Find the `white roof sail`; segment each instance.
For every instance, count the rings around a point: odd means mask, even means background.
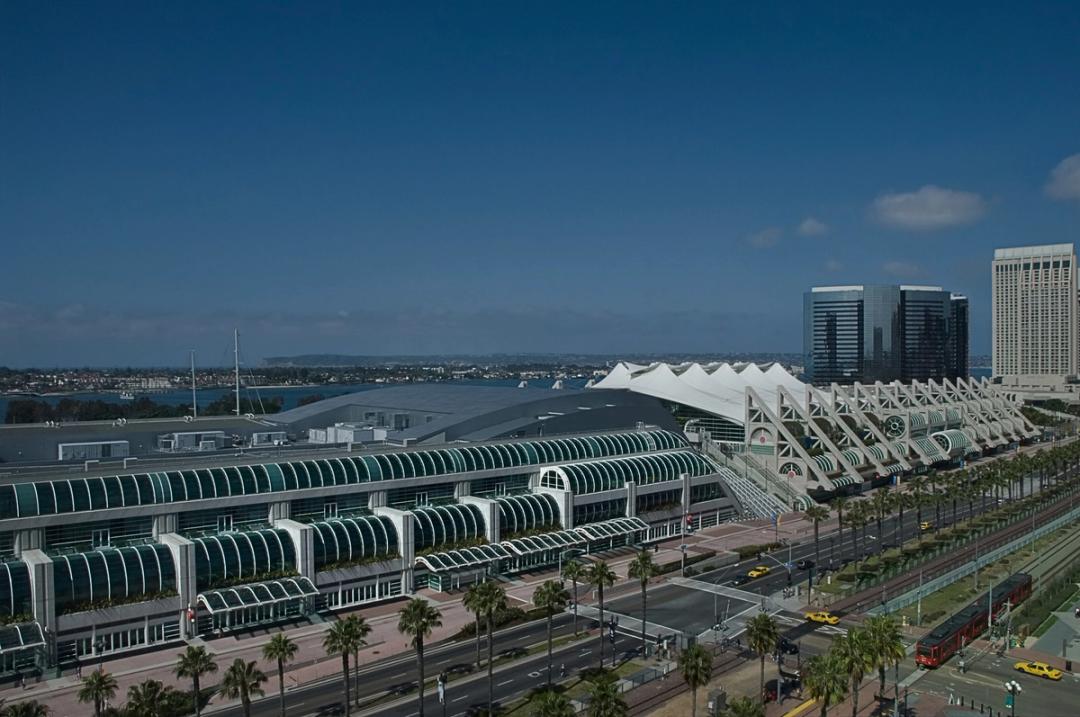
[[[590,388],[597,389],[626,389],[663,400],[678,403],[741,423],[745,420],[746,386],[754,387],[762,399],[775,406],[779,386],[784,386],[801,404],[805,399],[805,385],[778,364],[771,364],[765,372],[755,364],[742,364],[742,370],[738,372],[728,363],[718,365],[711,373],[698,363],[672,365],[657,363],[644,367],[620,361],[608,375]]]

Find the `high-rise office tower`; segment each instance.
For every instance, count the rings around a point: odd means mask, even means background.
[[[1044,375],[1049,376],[1074,375],[1078,370],[1078,306],[1075,250],[1072,244],[1058,244],[996,249],[992,267],[992,367],[994,376]]]
[[[953,378],[968,376],[967,299],[932,286],[851,286],[815,287],[804,295],[804,356],[807,380],[817,384]]]

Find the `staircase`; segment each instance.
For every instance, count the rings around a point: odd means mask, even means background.
[[[760,518],[770,518],[777,513],[784,513],[813,504],[812,499],[799,493],[778,476],[771,476],[746,454],[737,454],[729,456],[722,451],[707,436],[701,442],[702,449],[705,454],[729,470],[724,472],[725,478],[746,511]]]

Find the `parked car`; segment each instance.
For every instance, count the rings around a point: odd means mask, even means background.
[[[814,561],[807,559],[802,559],[798,561],[797,560],[796,565],[797,569],[802,570],[809,570],[815,566]]]
[[[796,655],[800,652],[798,644],[785,637],[781,637],[778,643],[778,650],[783,654],[792,655]]]

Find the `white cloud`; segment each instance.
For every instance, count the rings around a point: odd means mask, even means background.
[[[826,271],[831,272],[840,272],[843,268],[843,264],[839,261],[835,259],[830,259],[826,262],[825,267]]]
[[[802,236],[819,236],[828,233],[829,227],[815,217],[809,216],[804,219],[799,225],[797,229],[798,234]]]
[[[777,227],[769,227],[746,237],[746,242],[755,248],[761,249],[773,247],[777,244],[783,233],[781,229]]]
[[[1053,169],[1045,187],[1046,194],[1055,199],[1067,200],[1071,199],[1080,200],[1080,153],[1065,158]]]
[[[944,188],[933,185],[926,185],[913,192],[882,194],[873,201],[872,210],[877,219],[887,225],[899,228],[917,230],[932,230],[968,224],[979,220],[986,211],[986,201],[975,193]]]
[[[898,278],[911,278],[919,276],[922,272],[921,268],[917,265],[909,262],[893,260],[885,263],[882,268],[886,273]]]

